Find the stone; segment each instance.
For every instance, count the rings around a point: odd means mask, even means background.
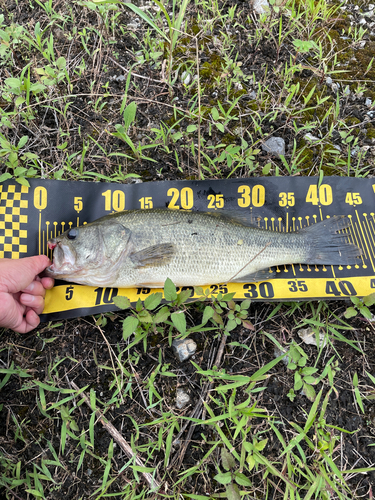
[[[192,339],[187,338],[182,340],[174,340],[172,343],[172,347],[178,360],[181,362],[188,360],[192,356],[193,356],[196,351],[197,345]]]
[[[277,156],[284,155],[285,155],[285,140],[280,137],[270,137],[262,146],[262,150]]]
[[[190,402],[190,397],[188,393],[182,388],[177,388],[176,395],[176,406],[178,409],[182,409],[185,406]]]
[[[256,13],[261,15],[262,14],[269,13],[270,11],[268,0],[253,0],[253,8]]]

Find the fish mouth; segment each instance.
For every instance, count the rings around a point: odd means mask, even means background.
[[[54,277],[60,277],[63,275],[69,275],[80,270],[75,266],[76,262],[76,256],[75,251],[60,241],[56,239],[48,240],[48,248],[53,251],[53,257],[52,264],[46,268],[45,272],[47,276]]]

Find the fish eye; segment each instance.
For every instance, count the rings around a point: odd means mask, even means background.
[[[68,239],[73,240],[77,237],[78,233],[78,230],[75,228],[74,228],[70,230],[67,234]]]

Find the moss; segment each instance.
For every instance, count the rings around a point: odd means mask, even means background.
[[[357,124],[361,123],[361,119],[360,121],[358,118],[351,116],[344,119],[344,123],[349,126],[357,125]]]
[[[366,137],[368,139],[374,140],[375,138],[375,127],[370,126],[367,130]]]

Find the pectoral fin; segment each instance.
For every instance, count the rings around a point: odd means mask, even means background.
[[[165,243],[163,244],[159,244],[148,247],[140,251],[131,254],[130,258],[136,268],[160,266],[168,264],[174,255],[176,250],[174,244],[170,243]]]
[[[274,272],[268,270],[270,269],[266,269],[264,270],[260,270],[250,274],[240,277],[234,277],[236,278],[230,280],[230,282],[239,283],[250,283],[262,281],[274,278],[277,274]]]

